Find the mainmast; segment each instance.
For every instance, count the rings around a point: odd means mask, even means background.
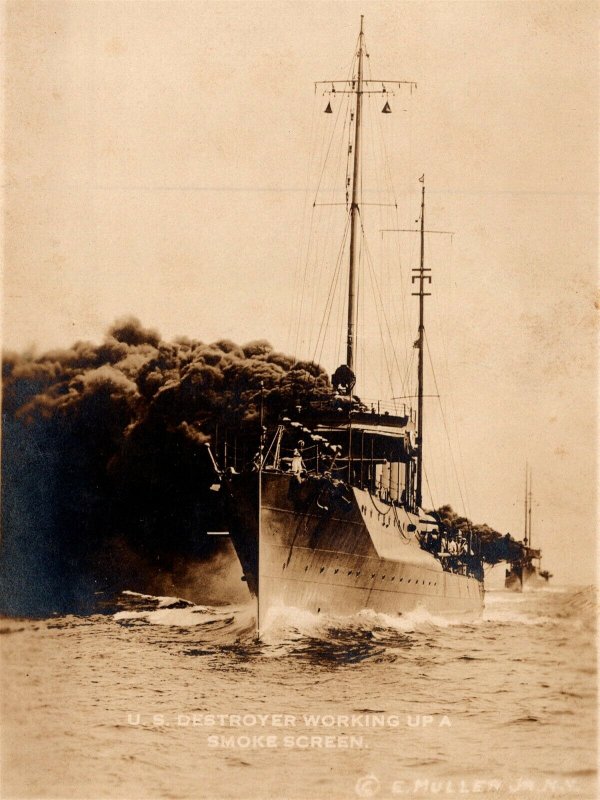
[[[347,355],[346,362],[350,370],[354,370],[355,318],[356,312],[356,290],[357,268],[359,249],[359,241],[358,228],[360,224],[358,200],[360,175],[361,112],[362,111],[364,36],[363,31],[363,14],[361,20],[358,44],[358,69],[355,93],[356,97],[355,108],[355,125],[353,155],[353,169],[352,190],[350,214],[350,249],[348,305],[347,342]]]
[[[525,472],[525,478],[524,501],[524,534],[523,541],[526,547],[528,544],[528,479],[528,465],[526,461]]]
[[[419,283],[419,291],[412,294],[419,297],[419,319],[418,336],[416,344],[418,351],[418,404],[416,445],[417,443],[416,482],[416,495],[415,499],[417,508],[421,508],[422,502],[423,447],[423,408],[424,386],[424,297],[431,294],[424,291],[426,281],[431,284],[430,270],[424,266],[425,223],[425,187],[423,184],[421,203],[420,236],[420,266],[412,270],[418,274],[413,274],[412,278],[413,284],[417,279]]]

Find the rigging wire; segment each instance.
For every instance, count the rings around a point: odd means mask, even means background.
[[[384,346],[381,351],[393,397],[394,367],[397,372],[403,395],[407,394],[414,366],[415,352],[410,331],[414,324],[414,316],[405,289],[406,278],[400,236],[390,249],[397,252],[398,269],[393,273],[400,283],[400,310],[393,290],[386,297],[390,307],[388,316],[380,287],[385,279],[392,286],[390,262],[385,260],[376,268],[366,236],[363,208],[371,205],[380,207],[373,215],[380,220],[382,231],[384,218],[391,217],[398,223],[400,218],[397,196],[391,173],[391,163],[381,120],[378,114],[374,123],[373,115],[377,99],[365,93],[363,106],[370,136],[365,137],[358,179],[360,236],[358,252],[356,298],[356,339],[359,344],[359,368],[364,382],[370,364],[364,336],[358,337],[358,330],[365,332],[366,282],[370,283],[379,334]],[[323,135],[313,134],[316,112],[311,121],[310,156],[307,171],[307,184],[314,168],[316,155],[325,151],[310,212],[309,236],[306,248],[298,248],[298,279],[301,289],[292,318],[297,318],[294,357],[296,363],[300,350],[304,309],[310,302],[309,351],[313,349],[313,362],[322,359],[327,333],[331,320],[339,333],[337,351],[340,362],[344,344],[343,325],[344,310],[343,293],[337,289],[342,283],[342,264],[347,248],[350,214],[346,215],[340,246],[336,255],[325,302],[323,308],[321,287],[325,283],[326,267],[334,253],[331,244],[334,200],[339,196],[340,186],[336,179],[327,187],[324,176],[344,176],[345,207],[348,211],[348,193],[352,145],[352,123],[356,124],[356,115],[352,113],[351,93],[344,95],[340,92],[332,128],[323,127]],[[466,479],[463,467],[461,479],[451,443],[449,426],[430,352],[429,339],[425,336],[428,357],[440,406],[445,434],[449,446],[452,466],[462,504],[469,517],[466,499]],[[320,196],[328,196],[332,201],[326,216],[325,237],[321,238],[315,232],[315,207],[326,204],[318,202]],[[393,200],[393,211],[388,210],[386,204],[363,202],[372,190],[379,200],[380,186]],[[368,158],[374,163],[375,190],[362,182]],[[404,370],[400,366],[398,350],[391,330],[403,330]],[[413,110],[411,102],[408,130],[409,164],[413,163]],[[437,483],[432,463],[431,479],[424,467],[425,479],[432,503]],[[312,349],[313,323],[318,305],[322,306],[322,316],[315,342]],[[334,141],[341,135],[343,142],[347,134],[345,165],[343,147],[337,151],[337,158],[332,156]],[[408,267],[413,263],[417,239],[411,237]],[[353,77],[358,59],[355,50],[348,74]],[[309,192],[306,188],[303,216],[308,216]],[[448,357],[445,337],[441,335],[447,371]],[[393,357],[391,364],[385,343],[387,333]],[[370,60],[366,58],[367,74],[371,78]],[[321,96],[316,94],[315,108],[321,103]],[[414,216],[408,211],[410,222],[405,227],[410,227]],[[458,451],[462,460],[459,436]],[[304,260],[304,270],[299,269]],[[380,165],[380,154],[384,163]]]
[[[402,325],[397,311],[395,292],[391,292],[390,304],[392,313],[395,318],[397,329],[403,331],[404,355],[407,362],[409,357],[409,333],[407,329],[406,295],[403,276],[400,240],[396,238],[396,254],[398,266],[398,274],[400,281],[400,296],[402,307]],[[391,173],[391,160],[388,155],[381,116],[377,113],[376,118],[382,157],[377,162],[381,161],[387,181],[388,190],[394,202],[394,212],[391,216],[392,226],[397,228],[401,227],[398,204],[398,199]],[[384,259],[388,266],[389,285],[392,286],[389,262]],[[369,76],[372,80],[370,61],[368,65]],[[385,117],[388,122],[398,116]],[[385,227],[382,220],[381,231]]]
[[[322,185],[324,176],[330,161],[329,157],[333,143],[338,133],[340,115],[344,109],[344,123],[341,129],[345,129],[349,106],[349,98],[345,97],[339,102],[333,126],[321,126],[322,134],[320,145],[317,150],[318,135],[313,137],[314,144],[309,161],[309,177],[318,162],[321,168],[318,174],[317,187],[311,207],[310,222],[306,246],[300,254],[304,265],[302,272],[300,299],[297,303],[297,313],[294,317],[295,336],[294,357],[296,363],[300,355],[299,351],[305,335],[309,336],[308,347],[310,351],[310,341],[314,327],[315,297],[318,293],[319,283],[314,279],[318,274],[317,269],[321,259],[320,252],[325,249],[319,239],[316,222],[315,211],[316,201],[320,191],[326,191]],[[313,106],[313,120],[316,119],[316,108],[321,102],[321,96],[315,90],[315,102]],[[349,79],[353,73],[356,53],[351,58],[348,70]],[[308,306],[309,321],[308,326],[303,318],[305,306]],[[306,206],[308,203],[309,193],[308,186],[305,196]],[[336,180],[332,184],[332,193],[336,191]],[[331,213],[327,221],[331,221]],[[327,230],[331,229],[328,223]],[[318,154],[318,160],[314,157]]]
[[[376,147],[377,141],[374,130],[373,113],[375,103],[379,104],[379,96],[375,97],[369,95],[365,107],[365,119],[369,127],[370,135],[367,140],[366,155],[371,158],[375,180],[374,184],[377,189],[374,193],[374,199],[380,200],[380,187],[384,186],[381,173],[381,166]],[[383,393],[383,386],[381,385],[382,365],[382,359],[385,359],[386,344],[380,325],[380,334],[382,346],[379,353],[380,363],[380,367],[378,371],[378,393],[381,397]],[[377,203],[377,209],[376,216],[378,220],[380,230],[383,226],[384,210],[385,206]],[[394,395],[393,382],[390,377],[391,395]],[[370,74],[370,62],[368,62],[368,69]],[[393,348],[393,339],[389,343]],[[363,214],[363,220],[367,219]],[[375,274],[375,268],[373,265],[373,270]]]
[[[370,260],[371,259],[367,259],[367,264],[370,270],[371,286],[380,334],[381,339],[383,340],[383,327],[381,323],[381,318],[379,314],[379,309],[377,303],[377,297],[375,293],[375,287],[379,288],[377,282]],[[396,402],[393,398],[394,391],[393,384],[392,370],[388,361],[387,352],[387,348],[383,347],[381,348],[384,358],[393,402],[395,411],[397,410],[396,406]]]
[[[317,237],[314,259],[315,270],[317,270],[320,263],[328,263],[330,255],[327,247],[332,245],[334,237],[331,234],[332,226],[333,208],[330,207],[327,215],[325,232],[325,237],[323,241]],[[320,275],[317,273],[312,283],[312,297],[309,327],[311,333],[314,329],[314,323],[317,310],[320,285],[319,279]],[[337,151],[338,155],[337,161],[334,165],[333,176],[334,178],[331,183],[330,192],[331,201],[333,200],[339,190],[339,183],[335,177],[341,173],[342,157],[341,149]],[[345,105],[344,123],[342,127],[342,136],[345,129],[349,115],[350,101],[348,95],[345,98],[345,104],[341,103],[336,118],[336,126],[342,106]],[[335,129],[332,133],[332,141],[336,131]],[[321,249],[322,255],[319,254]]]
[[[434,500],[434,493],[431,487],[427,471],[423,465],[423,471],[426,483],[429,493],[431,504],[432,509],[435,510],[439,507]],[[437,496],[437,491],[436,494]]]
[[[464,467],[465,462],[464,460],[458,426],[456,408],[454,398],[454,393],[448,388],[445,396],[450,407],[449,422],[452,426],[453,437],[456,442],[458,453],[458,466],[464,490],[465,502],[465,506],[463,510],[466,517],[471,518],[470,511],[470,502],[468,490],[468,483]],[[447,386],[450,387],[450,382],[449,377],[451,373],[449,363],[447,339],[441,327],[441,320],[448,315],[443,314],[437,314],[436,317],[438,332],[438,337],[442,344],[442,348]],[[452,283],[452,259],[453,249],[450,247],[450,257],[448,261],[449,266],[447,271],[448,277],[448,285],[451,291]]]
[[[452,465],[454,472],[461,501],[462,507],[467,511],[460,480],[458,474],[447,423],[437,381],[437,379],[431,356],[427,335],[425,335],[425,342],[435,388],[438,397],[443,424],[448,444]]]
[[[399,376],[401,373],[397,353],[391,333],[390,327],[385,310],[385,306],[379,285],[378,284],[374,270],[372,270],[372,276],[381,306],[382,315],[385,322],[391,346],[392,354],[394,358]],[[367,242],[365,239],[365,249],[368,265],[372,268],[372,256]],[[405,395],[406,393],[406,387],[403,381],[402,383],[402,390]],[[393,395],[393,383],[391,387]],[[362,218],[361,220],[361,229],[362,227]]]
[[[313,109],[311,117],[309,140],[309,157],[307,161],[302,219],[303,225],[298,232],[298,244],[290,311],[290,319],[295,320],[297,312],[300,319],[301,317],[305,288],[306,270],[302,274],[300,265],[304,260],[303,256],[305,243],[304,227],[307,222],[310,179],[316,147],[315,107],[316,107],[316,97],[313,101]],[[299,329],[299,324],[295,326],[296,332],[292,353],[295,364],[297,361]],[[310,237],[313,229],[312,218],[314,214],[314,206],[311,210],[311,220],[309,226],[309,234],[307,248],[310,247]],[[298,286],[302,281],[302,287]],[[303,276],[304,280],[300,281]]]
[[[315,208],[321,205],[320,197],[334,202],[340,191],[340,182],[326,180],[326,176],[344,176],[344,194],[348,205],[348,181],[353,142],[352,131],[357,121],[351,93],[340,93],[336,97],[335,117],[328,120],[327,134],[312,136],[309,175],[314,168],[317,149],[323,154],[310,214],[310,228],[307,246],[298,258],[305,256],[300,295],[296,308],[294,357],[296,362],[305,341],[314,360],[322,358],[327,338],[325,334],[332,322],[339,332],[337,354],[340,358],[344,342],[343,315],[344,307],[342,293],[337,291],[341,283],[341,262],[347,247],[349,217],[345,222],[341,245],[335,255],[331,247],[333,206],[323,216],[326,221],[323,237],[317,230]],[[365,332],[366,282],[370,283],[379,333],[383,347],[379,349],[383,359],[391,391],[394,399],[395,373],[405,395],[414,361],[414,351],[408,329],[404,270],[402,264],[400,241],[396,244],[399,268],[393,273],[401,286],[401,314],[393,290],[385,297],[391,308],[386,309],[381,286],[384,279],[391,281],[391,268],[387,260],[376,265],[366,236],[363,206],[372,205],[380,207],[374,216],[380,220],[380,230],[388,218],[399,221],[399,212],[397,196],[391,176],[391,165],[380,114],[373,117],[381,96],[365,94],[363,106],[369,133],[364,139],[358,179],[360,236],[358,255],[356,303],[356,341],[359,347],[359,366],[363,382],[371,364],[365,337],[358,336],[358,331]],[[365,188],[364,174],[370,159],[374,167],[375,189],[371,183]],[[348,72],[348,81],[355,80],[358,60],[358,41]],[[403,331],[401,338],[405,351],[401,367],[397,342],[391,330]],[[374,191],[378,201],[383,190],[393,203],[369,203],[368,193]],[[337,160],[333,154],[335,142],[340,136],[347,141],[344,167],[344,147],[339,148]],[[366,76],[372,81],[370,60],[366,58]],[[315,91],[315,110],[321,101],[321,93]],[[333,275],[327,268],[329,261],[334,261]],[[328,272],[332,276],[328,281],[324,280]],[[307,191],[305,207],[309,204]]]
[[[316,342],[312,360],[316,362],[317,356],[317,352],[322,335],[323,339],[318,355],[318,359],[321,360],[325,339],[325,332],[327,328],[333,303],[333,299],[341,271],[341,266],[343,259],[347,237],[350,225],[350,221],[348,216],[342,241],[339,250],[339,252],[325,307],[325,311],[322,318]]]
[[[297,320],[295,324],[296,333],[294,351],[293,350],[294,363],[297,363],[299,354],[300,336],[302,328],[302,320],[304,304],[306,299],[309,267],[309,256],[312,246],[312,242],[315,229],[315,208],[312,204],[310,214],[310,219],[305,249],[299,252],[299,257],[304,264],[304,268],[302,272],[302,286],[299,301],[296,299],[297,307]],[[314,161],[317,157],[317,153],[321,153],[323,149],[325,140],[325,128],[323,128],[320,146],[316,148],[317,140],[316,132],[314,137],[309,160],[309,173],[307,176],[307,182],[305,198],[305,210],[308,205],[310,179],[315,165]],[[317,104],[316,99],[313,105],[313,126],[316,115],[315,111]],[[307,218],[306,212],[303,218],[303,223],[305,223]],[[300,263],[298,263],[298,272],[300,272]],[[302,237],[302,230],[300,234]]]

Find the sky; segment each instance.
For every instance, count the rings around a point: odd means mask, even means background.
[[[432,503],[449,502],[476,521],[522,536],[525,462],[533,467],[533,537],[557,583],[590,583],[595,579],[597,514],[598,134],[597,5],[578,2],[121,2],[9,2],[5,20],[6,44],[3,348],[40,353],[82,339],[98,342],[115,318],[133,314],[168,338],[181,335],[209,341],[228,337],[239,343],[265,337],[278,349],[291,352],[297,341],[292,326],[298,298],[307,185],[320,100],[313,81],[346,77],[363,13],[372,75],[417,81],[415,95],[394,98],[391,123],[404,142],[391,158],[406,224],[418,217],[418,176],[426,173],[428,224],[455,233],[451,242],[431,244],[435,288],[428,307],[428,332],[445,418],[427,401],[426,465]],[[368,395],[382,386],[359,370]],[[406,290],[406,280],[390,287],[394,299]],[[300,340],[298,355],[312,356],[310,343]],[[324,366],[332,371],[339,364],[325,354]],[[366,338],[375,332],[363,321]]]

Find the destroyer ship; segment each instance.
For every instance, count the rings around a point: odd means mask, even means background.
[[[420,215],[414,232],[420,241],[420,260],[412,275],[413,294],[417,297],[419,314],[414,347],[418,355],[416,409],[363,402],[355,393],[357,349],[357,267],[363,242],[361,187],[364,181],[361,160],[362,115],[364,98],[381,95],[384,115],[390,113],[390,85],[415,84],[407,81],[380,81],[365,76],[366,51],[362,19],[350,77],[343,81],[328,81],[325,92],[332,95],[324,111],[331,114],[333,98],[349,96],[348,176],[344,186],[348,227],[346,360],[332,375],[330,392],[292,405],[270,431],[263,424],[263,407],[261,402],[260,441],[250,465],[240,471],[222,463],[219,468],[226,494],[229,531],[248,586],[258,605],[258,634],[262,632],[270,610],[283,605],[318,613],[351,614],[366,609],[397,616],[422,606],[434,614],[479,614],[484,606],[483,565],[478,540],[472,535],[446,529],[423,509],[423,474],[425,303],[431,281],[431,269],[425,264],[425,177],[420,177]]]
[[[519,557],[511,562],[505,573],[505,588],[514,591],[519,592],[544,587],[552,576],[547,570],[541,570],[541,550],[532,548],[532,480],[530,467],[526,464],[525,473],[525,495],[524,532],[523,543]],[[534,560],[538,562],[536,566]]]

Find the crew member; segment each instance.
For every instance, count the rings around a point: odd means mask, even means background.
[[[291,471],[295,476],[300,477],[301,473],[306,469],[301,455],[299,450],[295,449],[293,453],[291,464]]]

